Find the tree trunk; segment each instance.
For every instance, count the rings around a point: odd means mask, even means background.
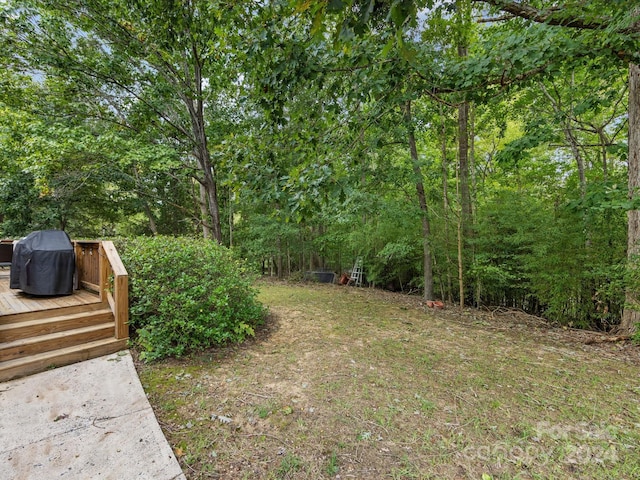
[[[200,215],[201,221],[203,234],[203,238],[207,239],[211,238],[211,229],[209,223],[209,213],[207,205],[207,193],[204,185],[198,181],[199,193],[199,199],[198,203],[200,208],[201,216]]]
[[[554,112],[564,118],[562,130],[566,142],[569,146],[576,163],[578,170],[581,199],[584,199],[586,192],[586,184],[585,163],[579,148],[579,144],[571,124],[571,110],[568,112],[563,110],[563,107],[561,103],[560,95],[558,93],[558,98],[554,98],[545,87],[544,84],[540,83],[540,87],[543,93],[550,102]],[[572,81],[572,88],[573,86],[573,79]]]
[[[211,221],[211,228],[213,237],[218,243],[222,244],[222,235],[217,190],[217,183],[214,172],[209,159],[209,153],[206,149],[206,159],[203,169],[205,172],[205,188],[208,198],[209,214]]]
[[[459,293],[459,306],[464,309],[465,303],[464,285],[463,264],[463,243],[462,220],[462,213],[459,214],[457,225],[457,233],[458,271]],[[456,169],[456,189],[459,196],[460,185],[458,169]]]
[[[568,142],[577,165],[579,177],[580,193],[582,199],[585,199],[587,185],[586,184],[585,161],[579,149],[578,141],[571,127],[569,118],[567,119],[566,124],[563,130],[567,144]]]
[[[209,226],[213,237],[218,243],[222,243],[222,238],[217,191],[217,184],[211,162],[206,140],[206,136],[204,136],[204,125],[202,125],[202,130],[199,142],[195,154],[199,167],[203,174],[203,179],[200,181],[204,191],[201,190],[201,196],[203,193],[206,199],[207,215],[208,218],[206,222]]]
[[[571,106],[567,107],[568,112],[563,110],[560,93],[556,99],[551,95],[542,83],[540,83],[541,90],[550,102],[554,112],[563,118],[562,132],[576,162],[578,172],[580,193],[580,198],[584,201],[586,195],[587,187],[585,163],[575,131],[572,125],[572,119],[573,111]],[[588,217],[586,207],[582,213],[585,236],[585,247],[590,248],[592,243],[590,227],[588,224]],[[573,73],[571,86],[574,86]]]
[[[192,80],[195,91],[195,99],[186,93],[181,97],[188,111],[194,142],[194,153],[203,176],[202,184],[205,190],[207,199],[208,213],[212,236],[218,243],[222,244],[222,236],[217,189],[217,181],[214,168],[208,147],[208,141],[204,116],[204,102],[202,92],[202,65],[197,51],[194,46],[193,52],[193,75]],[[184,71],[188,71],[187,66]]]
[[[281,237],[279,234],[276,239],[276,249],[277,247],[276,263],[277,273],[278,279],[282,279],[284,275],[283,268],[283,263],[282,244]]]
[[[470,179],[471,183],[470,190],[471,188],[470,197],[471,212],[472,216],[476,213],[474,207],[477,207],[477,178],[476,174],[475,151],[475,109],[473,104],[469,106],[470,111],[469,116],[469,133],[468,137],[469,153],[469,159]],[[475,218],[472,218],[472,223],[475,223]]]
[[[420,166],[419,161],[414,131],[411,122],[411,102],[407,101],[405,108],[404,116],[408,131],[408,139],[413,169],[416,180],[416,189],[421,212],[421,216],[423,248],[423,268],[424,300],[433,300],[433,270],[430,249],[430,224],[428,214],[428,210]]]
[[[472,223],[472,209],[470,188],[469,181],[469,135],[468,130],[470,105],[466,99],[458,106],[458,132],[459,154],[459,183],[462,213],[462,223],[463,237],[467,239],[470,234]],[[459,57],[463,58],[467,56],[467,48],[459,45],[458,50]]]
[[[464,307],[464,293],[463,289],[464,281],[464,251],[466,240],[471,236],[472,218],[472,209],[471,196],[469,182],[469,135],[468,131],[469,117],[469,103],[465,98],[460,104],[458,109],[458,192],[460,200],[461,210],[458,225],[458,268],[460,289],[460,305]],[[466,59],[468,52],[466,45],[460,44],[458,47],[458,56]]]
[[[637,197],[640,192],[640,65],[630,63],[629,72],[628,130],[628,187],[630,200]],[[627,257],[630,274],[635,278],[640,272],[637,266],[637,257],[640,252],[640,210],[635,209],[627,211],[628,223],[628,244]],[[638,292],[631,286],[637,282],[632,281],[625,291],[625,305],[621,323],[618,328],[618,332],[622,334],[631,334],[636,331],[640,318]]]
[[[458,263],[460,290],[460,305],[464,306],[463,276],[464,268],[464,253],[465,240],[470,237],[472,215],[469,182],[469,174],[468,153],[469,149],[468,136],[468,123],[469,105],[466,100],[458,107],[458,156],[459,160],[458,169],[458,191],[461,207],[458,225]]]
[[[157,236],[158,234],[157,226],[154,219],[153,214],[151,210],[147,201],[145,200],[143,203],[143,207],[148,219],[149,225],[150,230],[154,236]]]
[[[462,224],[464,237],[468,237],[471,227],[472,212],[470,188],[469,183],[469,148],[468,125],[469,103],[465,101],[459,106],[458,111],[459,143],[459,171],[460,191],[462,214]]]
[[[606,182],[608,181],[608,167],[607,146],[609,143],[609,139],[607,135],[604,130],[605,126],[601,126],[597,129],[601,147],[601,155],[602,165],[603,181]]]
[[[157,227],[150,207],[148,203],[147,198],[143,195],[138,195],[142,202],[144,211],[147,216],[149,224],[149,228],[154,236],[158,235]],[[136,166],[134,164],[133,170],[136,181],[136,188],[142,193],[142,183],[139,172]]]
[[[471,184],[470,189],[470,204],[471,206],[469,214],[470,215],[469,219],[472,225],[475,225],[475,218],[477,207],[477,181],[475,165],[475,110],[471,104],[469,107],[469,132],[468,136],[469,156],[468,154],[469,160],[470,180]],[[476,275],[475,290],[475,306],[478,307],[482,304],[482,283],[479,274]],[[471,255],[474,260],[475,258],[475,247],[472,243],[471,248]]]
[[[234,196],[235,196],[230,187],[229,190],[228,208],[229,214],[228,213],[229,241],[229,247],[233,247],[234,223],[234,211],[233,206]]]
[[[448,171],[447,148],[446,125],[446,119],[442,105],[440,103],[441,129],[442,183],[443,195],[443,210],[444,224],[445,246],[446,265],[447,291],[446,297],[443,294],[443,300],[446,298],[450,303],[452,300],[453,285],[451,268],[453,264],[449,251],[451,243],[450,234],[450,209],[448,187]]]

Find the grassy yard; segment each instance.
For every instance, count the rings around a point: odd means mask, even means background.
[[[571,479],[640,479],[640,347],[625,343],[587,345],[585,341],[599,336],[551,327],[526,315],[451,308],[439,311],[424,308],[417,298],[364,289],[326,285],[290,285],[279,283],[260,283],[260,300],[270,307],[271,317],[256,339],[240,346],[212,350],[200,356],[139,366],[140,377],[164,431],[189,479]]]

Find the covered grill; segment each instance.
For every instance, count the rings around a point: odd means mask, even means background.
[[[68,295],[73,293],[73,282],[75,270],[75,261],[74,248],[68,236],[65,232],[57,230],[35,231],[16,244],[14,249],[10,275],[10,289],[20,289],[26,293],[36,295]]]

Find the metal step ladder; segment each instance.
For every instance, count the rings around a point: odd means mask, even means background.
[[[354,283],[352,284],[358,287],[362,286],[363,274],[363,259],[360,255],[356,260],[350,276],[349,284]]]

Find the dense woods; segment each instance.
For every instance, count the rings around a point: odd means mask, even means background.
[[[264,272],[282,277],[323,269],[345,272],[360,255],[370,284],[462,304],[518,308],[569,326],[632,332],[638,319],[640,213],[637,193],[640,183],[640,10],[634,0],[578,2],[479,0],[228,2],[213,0],[69,0],[11,0],[0,3],[0,235],[15,238],[35,229],[62,228],[76,238],[167,234],[198,235],[234,248]]]

